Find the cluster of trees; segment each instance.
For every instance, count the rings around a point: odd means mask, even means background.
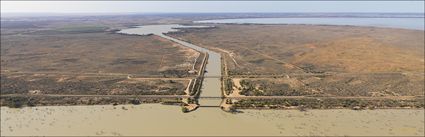
[[[169,70],[161,71],[160,74],[164,76],[162,77],[179,77],[177,78],[187,77],[191,75],[191,74],[188,73],[189,70],[179,70],[171,69],[173,70]]]
[[[143,83],[131,83],[119,82],[127,79],[125,78],[119,78],[91,80],[78,80],[66,81],[58,82],[56,77],[47,77],[33,78],[36,80],[27,80],[33,77],[21,77],[11,78],[1,75],[1,94],[26,94],[32,90],[40,90],[44,94],[90,94],[94,95],[105,94],[111,94],[112,89],[120,90],[120,92],[114,94],[133,95],[183,95],[185,94],[184,90],[187,86],[179,82],[171,81],[154,81],[154,83],[147,82]],[[166,84],[168,86],[159,86],[162,84]]]
[[[232,93],[233,91],[233,84],[234,84],[232,80],[233,79],[226,78],[224,79],[225,89],[225,93],[228,95]]]
[[[0,98],[0,102],[1,106],[6,106],[12,108],[30,107],[34,106],[59,105],[99,105],[116,104],[114,105],[123,104],[132,104],[137,105],[143,103],[162,103],[166,104],[169,103],[173,103],[171,104],[177,103],[181,104],[181,100],[177,99],[179,98],[173,99],[150,98],[142,98],[144,99],[136,98],[125,98],[103,97],[48,97],[38,96],[36,97],[2,97]]]
[[[263,107],[272,108],[277,108],[298,107],[312,109],[319,109],[340,108],[361,109],[365,109],[367,108],[371,109],[378,108],[388,108],[405,107],[420,108],[424,108],[424,99],[408,100],[374,100],[352,99],[336,99],[332,98],[324,99],[316,99],[310,98],[308,99],[247,99],[241,100],[235,103],[234,102],[234,106],[238,108],[265,108]]]
[[[202,78],[198,78],[200,77],[197,78],[192,80],[192,83],[189,87],[190,90],[189,91],[191,96],[195,95],[196,93],[200,92],[200,88],[202,80]]]
[[[290,84],[284,83],[276,83],[268,81],[262,80],[255,81],[245,80],[241,80],[240,84],[241,84],[242,87],[241,92],[242,95],[251,96],[295,96],[310,95],[303,88],[297,89],[291,88]]]
[[[17,97],[13,98],[2,98],[2,106],[7,106],[11,108],[19,108],[23,107],[26,103],[27,102],[29,102],[27,98]]]

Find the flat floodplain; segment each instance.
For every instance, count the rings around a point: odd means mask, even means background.
[[[180,46],[177,44],[155,36],[147,36],[143,37],[118,34],[100,33],[79,33],[77,34],[68,34],[44,35],[40,34],[10,35],[2,36],[1,44],[2,48],[2,72],[25,72],[40,73],[44,72],[53,73],[89,73],[106,74],[110,73],[121,74],[154,75],[160,75],[169,73],[173,71],[184,73],[191,69],[193,61],[199,53],[191,49]]]
[[[40,96],[32,99],[25,97],[5,97],[9,95],[19,95],[23,96],[30,95],[124,95],[186,95],[185,90],[190,79],[183,78],[192,76],[187,71],[200,66],[194,66],[194,62],[200,54],[196,51],[156,36],[134,36],[114,33],[101,27],[68,27],[59,29],[54,27],[17,29],[16,28],[2,28],[1,45],[1,91],[2,97],[0,103],[4,106],[12,106],[12,102],[21,100],[24,106],[28,100],[38,100],[31,105],[61,105],[53,102],[61,100],[57,98],[48,99]],[[62,104],[85,104],[89,99],[85,98],[74,100],[75,97]],[[105,103],[113,103],[110,101],[99,101]],[[104,100],[95,98],[94,100]]]

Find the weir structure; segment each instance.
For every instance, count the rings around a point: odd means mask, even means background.
[[[179,28],[199,28],[212,27],[210,26],[186,26],[174,24],[169,24],[167,25],[154,25],[140,26],[136,28],[132,28],[124,30],[119,31],[118,33],[128,34],[133,35],[155,35],[169,40],[189,48],[192,48],[200,53],[205,55],[201,64],[197,77],[191,79],[187,87],[186,91],[184,91],[188,94],[181,98],[183,106],[182,110],[185,112],[189,112],[197,109],[202,103],[202,106],[219,106],[224,102],[220,99],[223,98],[221,88],[222,84],[221,79],[222,79],[221,54],[196,45],[194,45],[188,42],[181,40],[165,35],[166,33],[178,31]],[[215,97],[210,99],[208,98],[202,98],[202,96]],[[193,67],[190,73],[193,73],[195,69]],[[195,59],[195,64],[197,61]]]
[[[188,86],[189,90],[189,94],[194,100],[189,101],[186,99],[182,99],[183,101],[184,112],[189,112],[195,110],[199,107],[219,107],[222,102],[221,86],[221,54],[217,53],[201,47],[192,44],[169,36],[161,34],[157,36],[159,36],[193,49],[205,55],[203,59],[196,78],[192,79]],[[207,96],[213,98],[204,98],[201,96]]]

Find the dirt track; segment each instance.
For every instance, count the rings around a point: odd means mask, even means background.
[[[398,100],[406,100],[419,99],[424,97],[416,96],[399,96],[377,97],[320,97],[298,96],[239,96],[235,97],[231,96],[229,96],[222,99],[360,99],[379,100],[383,99]],[[44,97],[42,96],[49,97],[107,97],[128,98],[135,97],[140,98],[193,98],[193,97],[186,95],[73,95],[51,94],[30,95],[26,94],[8,94],[6,95],[1,95],[0,97]],[[223,98],[221,97],[216,97],[202,96],[198,98],[212,98],[210,99],[219,98]]]

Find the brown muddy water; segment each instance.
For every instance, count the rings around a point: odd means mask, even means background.
[[[353,136],[369,135],[392,136],[424,136],[424,109],[395,109],[365,110],[359,111],[344,109],[316,110],[309,110],[305,112],[294,110],[242,110],[243,113],[234,114],[225,112],[217,108],[201,108],[190,113],[182,113],[180,106],[172,106],[157,104],[143,104],[141,105],[122,105],[114,106],[110,105],[100,106],[59,106],[37,107],[27,107],[20,109],[16,109],[1,107],[1,136],[16,135],[49,135],[53,136],[66,135],[169,135],[241,135],[245,136],[262,135],[278,136],[279,135],[324,135],[331,136],[335,135],[342,136],[346,135]]]

